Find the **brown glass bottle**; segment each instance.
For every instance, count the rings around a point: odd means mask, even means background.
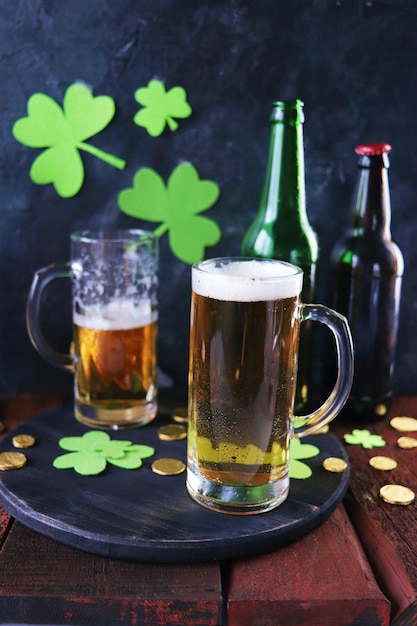
[[[359,173],[354,199],[350,229],[334,248],[331,265],[334,289],[334,308],[347,317],[352,331],[354,346],[354,379],[350,397],[341,415],[356,422],[370,422],[382,419],[387,415],[393,394],[392,381],[400,302],[401,283],[404,267],[402,252],[391,238],[391,207],[388,175],[390,144],[364,144],[357,147]]]
[[[265,178],[258,211],[244,238],[242,246],[242,254],[247,257],[259,257],[279,259],[292,263],[302,268],[304,272],[302,298],[305,303],[313,303],[316,286],[316,271],[318,259],[318,240],[309,222],[306,210],[303,128],[304,119],[303,102],[298,99],[274,102],[270,120],[271,124],[270,145]],[[301,326],[296,394],[294,406],[296,413],[302,413],[311,399],[311,364],[312,334],[310,322],[306,322]]]

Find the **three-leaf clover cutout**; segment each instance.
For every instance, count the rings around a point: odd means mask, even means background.
[[[62,437],[59,441],[59,447],[70,452],[54,459],[53,466],[58,469],[73,469],[78,473],[84,475],[92,475],[100,473],[106,469],[107,463],[129,470],[141,467],[143,459],[151,456],[156,452],[152,447],[141,444],[134,444],[129,441],[112,440],[106,432],[100,431],[90,431],[81,436]]]
[[[317,456],[320,452],[319,448],[311,444],[304,444],[298,439],[292,439],[290,445],[290,470],[289,474],[291,479],[304,479],[309,478],[312,474],[311,468],[300,460],[308,459]]]
[[[88,86],[83,83],[75,83],[68,88],[65,94],[62,107],[54,100],[44,93],[35,93],[28,100],[28,116],[17,120],[13,127],[13,135],[21,143],[27,146],[44,150],[33,162],[30,171],[31,180],[38,184],[53,184],[58,195],[67,198],[77,194],[84,182],[84,165],[79,151],[83,150],[101,159],[116,168],[124,169],[126,162],[103,151],[86,141],[101,131],[110,123],[115,113],[115,102],[110,96],[93,96]]]
[[[185,91],[182,87],[176,86],[167,91],[163,83],[158,80],[151,80],[146,87],[141,87],[135,91],[135,100],[144,107],[134,117],[134,122],[138,125],[144,127],[151,136],[155,137],[161,135],[167,124],[172,132],[178,128],[178,122],[173,118],[186,118],[190,116],[192,112],[191,106],[187,103],[187,96]]]
[[[215,245],[221,237],[221,231],[216,222],[200,214],[212,206],[216,201],[220,192],[219,187],[215,182],[208,180],[201,180],[197,171],[191,163],[182,163],[173,170],[166,185],[157,172],[149,168],[143,168],[136,172],[133,181],[133,187],[123,190],[118,197],[119,208],[129,216],[139,219],[154,222],[161,222],[154,232],[159,238],[168,231],[170,248],[179,259],[190,264],[203,259],[205,247]]]
[[[385,440],[378,434],[372,434],[369,430],[363,429],[354,429],[351,434],[345,434],[344,437],[345,442],[351,445],[360,445],[366,449],[371,449],[375,447],[384,447],[386,444]]]

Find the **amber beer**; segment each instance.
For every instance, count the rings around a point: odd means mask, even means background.
[[[90,312],[87,307],[83,315],[74,312],[74,349],[76,358],[75,406],[85,423],[90,412],[92,425],[107,421],[113,425],[127,426],[129,422],[136,424],[149,422],[156,414],[156,347],[157,325],[156,314],[151,311],[150,302],[142,301],[140,309],[134,307],[130,301],[122,301],[95,308]]]
[[[228,501],[233,513],[267,509],[271,499],[284,500],[288,490],[288,452],[296,379],[299,326],[299,300],[302,284],[302,271],[285,263],[243,259],[232,264],[203,264],[193,268],[190,341],[188,489],[192,497],[202,504],[222,508],[222,501]]]

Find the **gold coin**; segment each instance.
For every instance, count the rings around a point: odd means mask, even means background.
[[[27,460],[26,456],[23,453],[11,451],[12,452],[6,452],[0,453],[0,470],[4,471],[14,469],[18,469],[22,467],[26,464]]]
[[[178,407],[173,411],[172,416],[174,421],[178,423],[184,423],[188,422],[188,409],[184,407]]]
[[[5,427],[3,423],[1,421],[0,424],[0,433],[4,431],[5,429]]]
[[[15,447],[20,448],[28,448],[32,447],[35,443],[35,439],[32,435],[20,434],[22,435],[17,435],[13,437],[12,442]]]
[[[395,469],[397,466],[397,462],[393,459],[389,457],[383,456],[374,456],[369,459],[369,465],[375,469],[385,471]]]
[[[411,504],[415,500],[415,495],[413,491],[407,487],[400,485],[392,484],[382,486],[380,489],[380,497],[386,502],[390,504],[405,505]]]
[[[347,468],[347,464],[345,460],[340,458],[334,457],[329,457],[324,460],[322,465],[325,470],[335,473],[341,473]]]
[[[379,416],[383,416],[387,414],[388,408],[386,405],[381,403],[382,404],[378,404],[375,408],[375,413]]]
[[[416,439],[412,437],[405,436],[401,436],[397,441],[397,443],[400,448],[407,449],[412,449],[417,447],[417,439]]]
[[[158,437],[162,440],[168,441],[181,440],[186,438],[187,434],[186,428],[182,425],[178,424],[170,424],[159,427],[158,432]]]
[[[163,475],[177,475],[183,472],[186,468],[185,463],[180,460],[172,458],[162,458],[153,462],[151,466],[152,471],[158,474]]]
[[[403,432],[417,432],[417,419],[410,417],[403,416],[399,416],[393,418],[390,422],[391,426],[398,431]]]

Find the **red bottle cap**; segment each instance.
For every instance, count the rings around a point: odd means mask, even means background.
[[[355,152],[360,155],[367,156],[371,156],[380,155],[391,152],[392,149],[390,144],[386,143],[369,143],[367,144],[363,144],[359,145],[355,148]]]

